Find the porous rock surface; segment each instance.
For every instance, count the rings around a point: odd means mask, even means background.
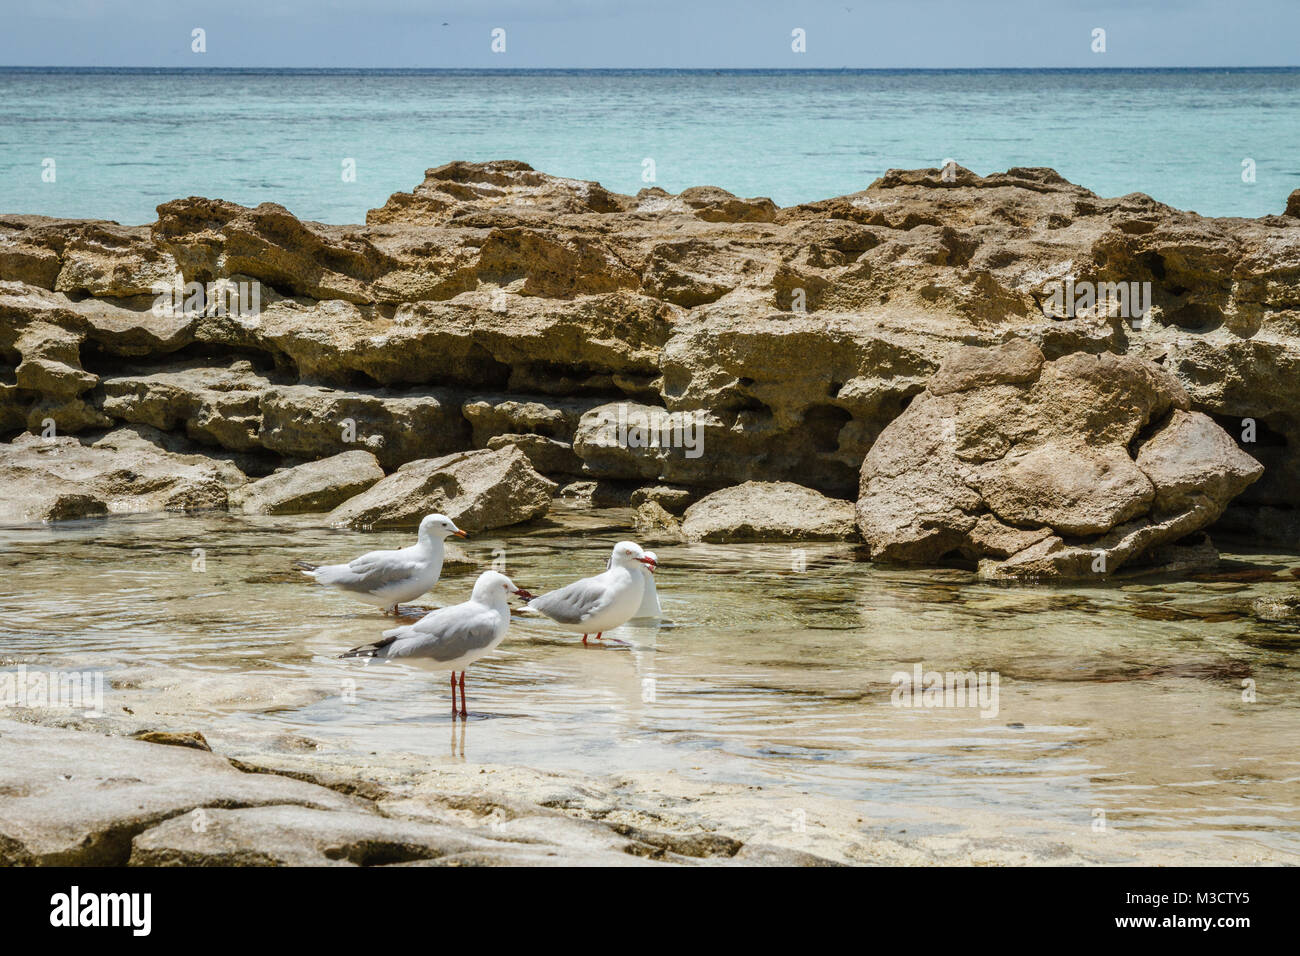
[[[159,733],[144,735],[165,743],[0,719],[0,866],[172,866],[597,865],[712,864],[835,865],[813,855],[711,833],[672,835],[576,818],[523,800],[494,801],[480,794],[439,793],[436,806],[409,807],[420,813],[403,813],[382,789],[351,778],[311,780],[228,759],[194,743],[199,734]]]
[[[1190,398],[1175,377],[1160,365],[1129,355],[1072,353],[1048,362],[1037,347],[1020,339],[995,348],[957,348],[921,393],[881,435],[863,462],[857,522],[874,558],[896,562],[937,563],[953,552],[978,561],[985,576],[1076,578],[1108,574],[1164,545],[1176,544],[1210,525],[1265,470],[1205,414],[1190,410]]]
[[[620,195],[593,183],[551,176],[514,161],[443,165],[353,226],[305,222],[271,202],[252,208],[197,196],[162,204],[153,224],[133,226],[22,215],[0,215],[0,437],[8,442],[53,420],[59,434],[90,443],[124,424],[147,424],[189,443],[188,452],[234,455],[250,477],[355,449],[370,451],[388,474],[403,465],[476,449],[518,448],[546,477],[684,486],[700,494],[749,481],[794,482],[848,501],[856,497],[863,458],[956,348],[1023,340],[1052,362],[1075,355],[1132,357],[1162,366],[1186,393],[1186,411],[1210,416],[1266,469],[1228,508],[1219,525],[1264,540],[1294,543],[1300,528],[1292,498],[1300,475],[1300,224],[1292,212],[1258,219],[1213,219],[1174,209],[1141,194],[1104,199],[1044,168],[1018,168],[981,177],[965,169],[892,170],[858,193],[784,208],[710,187]],[[607,434],[620,405],[691,416],[704,443],[699,458],[678,447],[620,445]],[[155,310],[158,283],[257,283],[260,309],[254,316],[215,307]],[[1065,280],[1150,284],[1150,308],[1140,325],[1102,304],[1065,309],[1056,291]],[[1079,535],[1112,519],[1107,512],[1078,515]]]

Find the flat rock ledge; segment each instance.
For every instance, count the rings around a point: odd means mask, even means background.
[[[0,865],[159,866],[601,865],[716,864],[835,865],[809,854],[739,841],[719,834],[680,835],[656,833],[581,819],[519,801],[503,807],[469,795],[443,795],[447,804],[472,810],[475,823],[457,825],[383,813],[355,781],[331,781],[331,787],[234,762],[197,746],[198,735],[159,734],[156,742],[0,719]]]

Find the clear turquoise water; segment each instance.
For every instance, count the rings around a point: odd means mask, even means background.
[[[705,183],[790,204],[859,190],[889,168],[933,167],[950,157],[982,174],[1018,165],[1045,165],[1105,196],[1143,191],[1166,203],[1210,215],[1258,216],[1282,211],[1288,192],[1300,187],[1300,69],[1241,70],[702,72],[301,72],[0,70],[0,211],[151,222],[158,203],[190,194],[220,197],[246,204],[279,201],[301,217],[336,223],[359,222],[394,191],[412,189],[427,168],[455,159],[518,158],[551,173],[596,180],[621,193],[642,188],[643,159],[654,159],[658,185],[673,191]],[[357,181],[342,182],[343,159],[356,159]],[[1242,160],[1255,160],[1257,182],[1242,182]],[[55,159],[56,182],[42,182],[42,160]]]

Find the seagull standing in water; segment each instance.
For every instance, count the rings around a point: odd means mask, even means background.
[[[480,575],[467,602],[432,611],[414,624],[383,631],[383,640],[346,651],[341,657],[387,660],[406,658],[430,661],[437,670],[451,670],[452,708],[456,714],[456,691],[458,670],[461,702],[459,717],[468,718],[465,693],[465,668],[497,647],[506,634],[510,620],[509,595],[514,594],[531,601],[532,594],[515,586],[510,578],[496,571],[487,571]]]
[[[644,580],[644,588],[641,603],[633,617],[633,620],[646,619],[658,619],[662,617],[662,613],[654,578],[654,570],[657,566],[658,561],[656,553],[646,550],[645,555],[652,563],[642,565],[640,569]]]
[[[601,574],[582,579],[567,586],[532,599],[522,610],[540,613],[582,635],[586,646],[588,634],[595,633],[597,640],[601,640],[603,632],[620,626],[632,618],[640,608],[645,590],[645,569],[653,569],[658,563],[638,545],[625,540],[614,547],[607,570]]]
[[[440,513],[423,518],[419,526],[417,543],[404,549],[371,551],[345,564],[320,566],[300,561],[294,565],[321,584],[335,587],[366,603],[379,607],[385,614],[396,611],[398,604],[417,598],[431,589],[439,579],[444,560],[444,543],[447,536],[469,537],[448,518]]]

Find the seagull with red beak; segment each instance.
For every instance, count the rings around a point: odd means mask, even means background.
[[[657,566],[658,558],[654,552],[646,551],[646,557],[651,558],[651,563],[644,564],[641,569],[644,581],[644,590],[641,603],[633,618],[635,620],[657,620],[663,616],[654,578],[654,571]]]
[[[358,600],[381,608],[385,614],[395,612],[400,603],[413,600],[430,590],[439,580],[444,560],[444,541],[449,536],[468,537],[452,520],[441,514],[427,515],[419,524],[417,544],[398,550],[371,551],[345,564],[321,566],[299,561],[294,565],[321,584],[334,587]]]
[[[544,614],[571,631],[582,634],[584,645],[591,633],[600,641],[603,633],[620,626],[632,618],[641,606],[645,587],[644,568],[653,569],[658,563],[634,542],[622,541],[614,547],[607,570],[601,574],[583,579],[531,600],[522,610]]]
[[[386,660],[401,659],[422,660],[437,670],[451,670],[452,710],[456,714],[456,688],[460,688],[460,718],[468,718],[465,694],[465,668],[497,647],[507,633],[510,617],[508,597],[513,594],[529,600],[533,597],[529,592],[516,586],[510,578],[496,571],[487,571],[478,576],[469,601],[432,611],[413,625],[396,627],[383,632],[383,640],[347,651],[341,657]],[[456,671],[460,673],[458,686]]]

